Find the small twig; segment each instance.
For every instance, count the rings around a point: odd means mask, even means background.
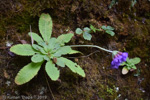
[[[33,46],[34,41],[32,37],[32,31],[31,26],[30,24],[30,28],[31,36],[31,43]]]
[[[81,58],[88,57],[95,53],[99,52],[101,51],[97,50],[96,51],[89,54],[85,56],[75,57],[66,57],[69,58]]]
[[[44,73],[47,84],[50,92],[52,96],[53,100],[55,100],[55,98],[53,94],[49,84],[48,81],[48,80],[45,73]]]

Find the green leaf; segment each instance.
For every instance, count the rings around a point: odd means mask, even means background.
[[[55,68],[55,64],[53,64],[51,60],[47,62],[45,68],[46,71],[48,75],[51,79],[52,80],[54,81],[58,79],[59,77],[60,72],[59,71],[57,68],[56,66]]]
[[[122,66],[126,65],[126,62],[124,62],[120,65]]]
[[[72,49],[71,48],[70,46],[64,46],[60,48],[53,56],[54,57],[60,57],[61,55],[65,55],[70,53]]]
[[[83,29],[85,34],[86,31],[86,33],[90,33],[91,31],[91,29],[87,27],[86,27]]]
[[[38,71],[39,71],[42,64],[42,62],[38,63],[34,63],[32,62],[22,68],[17,75],[15,79],[15,83],[18,85],[21,85],[28,82],[29,81],[36,75],[37,75]]]
[[[79,53],[83,54],[79,51],[75,50],[70,50],[72,51],[68,54],[74,54]]]
[[[116,34],[114,32],[110,30],[106,30],[106,33],[111,34],[109,35],[114,36]]]
[[[48,44],[46,43],[44,44],[43,45],[43,50],[47,53],[50,51],[49,48]]]
[[[110,26],[105,27],[108,29],[106,30],[114,30],[114,28]]]
[[[42,38],[37,34],[33,32],[30,32],[28,33],[31,38],[32,36],[32,39],[36,41],[38,43],[44,42]]]
[[[91,40],[92,36],[92,35],[87,32],[84,32],[83,34],[83,38],[86,40]]]
[[[80,76],[85,77],[85,73],[83,69],[78,65],[76,65],[76,74],[77,72]],[[69,66],[69,65],[68,64],[68,66]],[[73,66],[72,65],[72,67],[73,67]]]
[[[48,49],[50,50],[54,49],[56,42],[56,38],[51,38],[48,43]]]
[[[100,31],[100,30],[96,28],[92,25],[90,25],[90,29],[94,32],[96,32],[96,30],[99,31]]]
[[[85,73],[83,69],[78,65],[70,60],[62,57],[62,59],[65,63],[65,65],[69,67],[73,72],[78,74],[82,76],[83,77],[85,77]]]
[[[137,0],[131,0],[131,7],[135,7],[134,6],[137,2]]]
[[[134,58],[129,60],[128,62],[133,64],[137,64],[142,60],[140,58],[136,57]]]
[[[32,47],[31,45],[27,44],[17,44],[19,45],[15,45],[10,48],[10,51],[18,55],[25,56],[30,56],[35,54],[36,52]]]
[[[44,41],[48,42],[49,38],[50,39],[52,32],[52,20],[49,14],[43,14],[45,13],[41,14],[39,21],[39,29],[42,36],[44,40]]]
[[[42,47],[36,44],[33,44],[32,46],[35,50],[40,51],[42,50],[40,49],[44,49]]]
[[[61,58],[57,58],[57,60],[56,64],[61,67],[65,67],[65,63],[63,59],[63,57],[59,57]]]
[[[83,31],[79,28],[78,27],[75,31],[75,33],[79,35],[83,33]]]
[[[45,49],[40,46],[35,44],[33,44],[32,47],[36,50],[42,53],[43,54],[47,54],[45,50],[43,50]]]
[[[107,30],[106,26],[103,25],[101,28],[104,30]]]
[[[96,31],[102,31],[100,29],[96,29]]]
[[[137,69],[135,65],[132,65],[131,69]]]
[[[69,34],[64,34],[60,35],[57,39],[57,42],[61,44],[62,45],[64,45],[64,43],[68,43],[74,35],[73,33],[67,33]]]
[[[47,54],[46,56],[45,54],[44,59],[44,60],[49,61],[50,59]]]
[[[36,55],[33,55],[31,59],[32,61],[32,62],[36,63],[41,62],[44,60],[44,55],[38,54],[34,54]]]
[[[132,68],[128,65],[124,66],[129,70]]]
[[[50,53],[54,53],[60,48],[60,44],[58,43],[56,38],[51,38],[48,45],[48,51],[49,49]]]
[[[128,57],[126,61],[129,62],[130,59]]]
[[[54,53],[59,49],[61,48],[60,44],[56,43],[54,46],[53,51],[52,49],[52,53]]]

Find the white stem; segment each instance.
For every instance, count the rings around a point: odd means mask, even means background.
[[[71,47],[94,47],[105,51],[108,52],[112,53],[114,51],[108,50],[107,49],[94,45],[68,45]]]
[[[30,28],[31,36],[31,43],[33,46],[34,41],[32,37],[32,31],[31,26],[30,24]]]

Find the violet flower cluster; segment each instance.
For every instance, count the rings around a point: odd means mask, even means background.
[[[118,52],[114,57],[112,62],[111,63],[111,68],[116,69],[118,69],[121,63],[122,63],[126,61],[128,57],[128,53],[127,52],[123,52],[122,54],[122,52]]]

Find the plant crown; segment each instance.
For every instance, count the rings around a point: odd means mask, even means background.
[[[85,77],[85,73],[83,69],[78,65],[70,60],[64,57],[62,57],[63,55],[79,53],[81,52],[74,50],[69,46],[65,46],[65,43],[68,43],[74,35],[72,33],[64,34],[60,35],[58,38],[52,37],[51,38],[52,31],[52,27],[53,25],[52,20],[49,14],[46,14],[42,13],[39,19],[39,27],[40,33],[42,37],[41,37],[37,34],[33,32],[29,32],[29,36],[38,44],[31,44],[33,45],[27,44],[19,44],[15,45],[10,48],[10,51],[18,55],[25,56],[32,56],[31,59],[32,62],[28,64],[21,69],[17,75],[15,79],[15,83],[19,85],[21,85],[31,80],[37,74],[41,67],[41,66],[45,60],[46,61],[45,68],[45,70],[49,77],[54,81],[58,80],[58,79],[60,75],[60,71],[58,68],[58,67],[62,67],[62,68],[66,66],[72,71],[75,73],[79,74],[80,76]]]

